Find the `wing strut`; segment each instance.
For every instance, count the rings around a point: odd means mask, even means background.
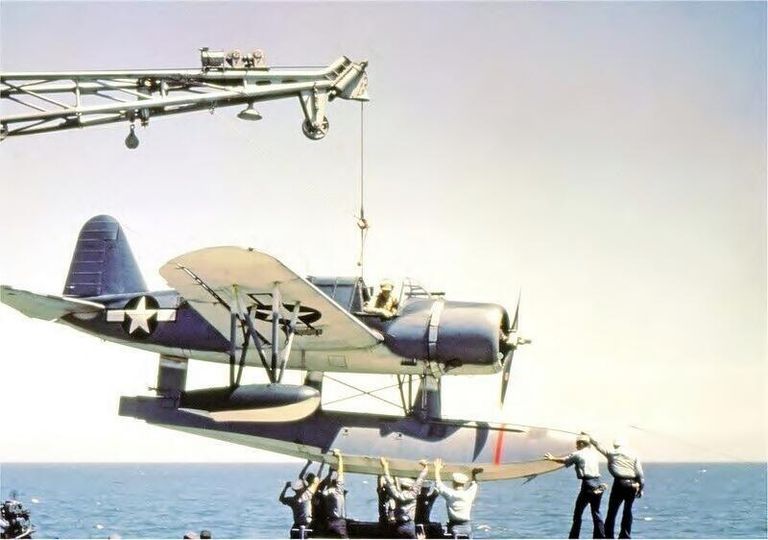
[[[287,326],[287,332],[288,334],[285,345],[282,351],[278,375],[278,381],[282,380],[286,365],[290,355],[294,337],[296,332],[296,324],[300,310],[301,302],[297,301],[293,308],[290,321]]]
[[[237,285],[233,285],[232,290],[238,309],[237,313],[233,317],[233,325],[230,337],[231,351],[234,351],[236,342],[235,325],[235,318],[239,321],[243,337],[239,366],[236,378],[233,381],[234,359],[234,353],[230,351],[230,381],[233,386],[238,386],[245,366],[245,358],[252,339],[263,366],[271,383],[278,383],[282,381],[286,365],[289,358],[293,341],[296,331],[296,323],[300,311],[301,303],[296,301],[291,314],[291,318],[287,323],[282,316],[280,310],[282,299],[277,282],[272,292],[271,348],[270,363],[268,362],[264,349],[265,340],[254,327],[252,311],[244,309],[242,297]],[[281,330],[286,336],[284,346],[281,351],[280,344],[280,334]]]
[[[281,382],[290,353],[296,330],[296,324],[302,303],[298,302],[293,306],[290,320],[286,321],[280,314],[281,296],[277,282],[273,289],[273,296],[271,330],[271,343],[255,329],[252,312],[254,308],[244,308],[243,298],[238,285],[232,285],[231,295],[234,300],[231,304],[227,302],[190,269],[178,263],[177,267],[191,277],[198,285],[215,299],[217,303],[230,312],[229,382],[231,387],[239,387],[245,366],[246,357],[252,341],[271,384]],[[237,345],[238,327],[243,337],[238,362]],[[266,360],[265,343],[271,346],[271,363]],[[281,329],[286,336],[285,343],[282,352],[279,345]]]

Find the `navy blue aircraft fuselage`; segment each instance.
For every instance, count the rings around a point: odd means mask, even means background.
[[[364,449],[394,458],[393,471],[409,472],[416,469],[418,457],[456,457],[452,467],[459,471],[479,462],[486,463],[485,480],[544,473],[558,466],[540,459],[544,451],[556,451],[570,435],[548,429],[443,420],[440,415],[441,376],[503,372],[502,399],[506,391],[513,352],[525,341],[517,336],[517,309],[511,325],[507,312],[500,305],[450,301],[407,282],[402,289],[400,309],[391,318],[365,311],[372,294],[361,278],[301,278],[267,253],[232,247],[207,248],[176,257],[159,270],[173,290],[148,291],[120,224],[110,216],[97,216],[86,222],[80,232],[62,296],[41,295],[2,285],[2,302],[31,317],[60,322],[103,339],[161,354],[156,397],[123,398],[120,413],[177,429],[315,460],[327,460],[330,448],[338,447],[353,455],[346,461],[350,471],[379,473],[379,464]],[[324,411],[321,405],[323,372],[397,374],[404,417],[392,417]],[[185,388],[188,359],[230,363],[230,381],[228,386],[189,391]],[[261,366],[269,377],[268,385],[240,385],[244,366]],[[307,371],[304,385],[281,384],[286,368]],[[405,397],[404,384],[416,377],[420,385],[416,397]]]

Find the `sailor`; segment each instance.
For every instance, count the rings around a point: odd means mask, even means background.
[[[454,538],[461,537],[472,538],[471,517],[472,505],[477,494],[478,486],[476,476],[484,469],[478,468],[472,469],[472,478],[463,473],[458,472],[452,473],[452,488],[447,487],[441,480],[441,471],[444,463],[439,458],[434,461],[436,485],[437,492],[445,499],[447,513],[449,518],[448,531]]]
[[[644,486],[644,473],[640,462],[635,453],[627,447],[626,440],[622,437],[618,437],[614,440],[612,449],[607,449],[602,446],[592,437],[585,433],[590,439],[591,444],[602,454],[607,458],[609,471],[614,479],[610,494],[605,526],[606,538],[614,538],[614,525],[619,508],[623,503],[623,511],[620,529],[619,538],[631,538],[631,530],[633,521],[632,508],[635,498],[642,497]]]
[[[387,487],[385,478],[382,474],[377,477],[377,496],[378,502],[379,524],[382,531],[388,531],[391,526],[395,524],[394,508],[395,510],[395,502],[389,493]]]
[[[307,529],[311,529],[312,513],[312,499],[318,487],[319,479],[311,473],[307,475],[306,481],[300,478],[286,483],[279,497],[281,503],[290,507],[293,513],[293,523],[290,534],[290,538],[307,538]],[[285,495],[289,487],[294,491],[294,495],[290,496]]]
[[[385,318],[391,318],[397,315],[399,304],[399,300],[393,293],[394,285],[389,279],[383,279],[379,286],[379,293],[364,306],[364,312],[374,314],[378,314]]]
[[[566,456],[556,457],[547,452],[544,457],[548,460],[563,464],[567,467],[575,465],[576,477],[582,481],[580,490],[575,503],[572,527],[569,534],[569,538],[579,538],[583,512],[587,505],[590,506],[593,523],[593,538],[605,538],[605,530],[600,511],[601,498],[606,486],[600,483],[599,467],[597,453],[590,447],[590,437],[583,435],[579,435],[576,440],[576,451]]]
[[[312,498],[311,505],[311,527],[314,536],[319,536],[324,530],[322,522],[325,516],[323,499],[320,493],[324,487],[328,484],[329,478],[326,477],[321,480],[315,493]],[[322,462],[317,472],[317,478],[321,477],[326,463]]]
[[[331,469],[325,486],[319,491],[322,501],[322,508],[323,514],[322,519],[324,527],[323,533],[329,537],[342,538],[348,538],[345,510],[344,468],[342,455],[338,449],[334,449],[332,455],[336,457],[338,461],[336,470]]]
[[[416,501],[422,485],[428,471],[428,464],[424,459],[418,463],[423,467],[416,479],[410,478],[400,478],[398,486],[390,475],[389,464],[385,458],[381,456],[380,461],[384,471],[385,485],[395,503],[395,522],[393,534],[394,538],[417,538],[415,523]]]
[[[417,498],[415,520],[417,524],[423,524],[425,528],[427,527],[430,522],[431,511],[435,501],[439,494],[435,487],[429,482],[425,482],[422,486]]]

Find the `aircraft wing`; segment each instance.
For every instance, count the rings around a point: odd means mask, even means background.
[[[332,350],[370,348],[382,341],[382,336],[364,325],[313,285],[292,271],[272,256],[250,249],[235,247],[214,247],[191,252],[172,259],[160,269],[160,275],[197,311],[226,338],[230,337],[231,310],[249,310],[256,329],[263,335],[269,336],[272,316],[273,295],[280,294],[281,318],[290,320],[298,302],[296,337],[293,344],[294,350]]]
[[[23,290],[15,289],[9,286],[4,285],[0,287],[0,300],[7,305],[30,317],[50,321],[54,321],[66,315],[77,313],[95,313],[103,310],[104,306],[98,303],[67,297],[51,295],[42,295]]]

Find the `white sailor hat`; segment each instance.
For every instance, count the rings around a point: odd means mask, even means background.
[[[465,484],[469,482],[469,478],[466,474],[458,472],[456,472],[452,474],[452,481],[457,484]]]
[[[300,479],[296,479],[291,483],[291,487],[294,491],[298,491],[303,489],[305,486],[304,480]]]

